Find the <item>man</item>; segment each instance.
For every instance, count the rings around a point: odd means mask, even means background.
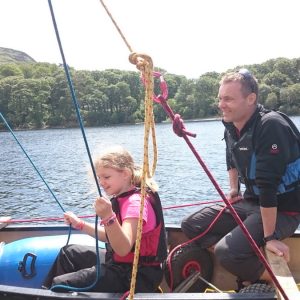
[[[220,82],[219,95],[219,107],[223,114],[223,123],[225,127],[226,157],[230,188],[228,199],[246,227],[252,237],[259,247],[264,246],[277,255],[289,260],[289,248],[281,240],[293,234],[300,222],[300,133],[294,124],[284,115],[278,112],[266,110],[262,105],[258,104],[258,86],[256,78],[245,68],[237,72],[226,74]],[[202,248],[211,248],[223,267],[236,276],[240,287],[263,280],[270,281],[270,276],[262,263],[255,253],[245,235],[232,216],[229,209],[225,209],[211,229],[202,237],[196,241]],[[219,212],[224,208],[224,204],[214,204],[199,211],[185,218],[182,222],[182,229],[188,238],[193,238],[204,232],[215,219]],[[240,184],[245,184],[245,192],[241,198]]]

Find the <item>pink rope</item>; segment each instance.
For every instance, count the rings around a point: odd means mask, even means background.
[[[157,102],[159,102],[161,97],[165,99],[167,99],[168,95],[168,91],[167,84],[164,79],[164,78],[160,72],[155,72],[154,70],[153,75],[153,76],[160,79],[160,86],[161,94],[157,96],[154,93],[153,97],[153,100]]]
[[[190,240],[178,245],[172,249],[167,258],[167,266],[169,270],[170,278],[170,291],[173,291],[173,277],[172,268],[171,264],[172,258],[174,254],[178,249],[187,245],[200,238],[206,234],[209,231],[219,218],[223,212],[227,207],[225,206],[218,214],[216,217],[206,230]]]
[[[128,296],[130,291],[126,291],[121,297],[120,300],[126,300]]]
[[[200,202],[188,204],[181,205],[177,205],[165,207],[163,207],[163,210],[174,209],[186,207],[196,206],[209,204],[219,202],[223,202],[223,200],[212,200],[210,201]]]
[[[65,219],[62,217],[48,217],[46,218],[42,218],[24,219],[14,219],[4,220],[2,221],[0,217],[0,223],[19,223],[34,222],[55,221],[62,221]],[[91,218],[96,216],[94,215],[89,215],[85,216],[79,216],[79,218]]]
[[[62,221],[65,219],[62,217],[42,217],[42,218],[22,219],[17,219],[1,220],[1,217],[0,219],[0,223],[21,223],[40,222]],[[178,205],[163,207],[163,210],[174,209],[187,207],[203,205],[209,204],[212,203],[221,202],[224,200],[209,200],[211,201],[206,201],[193,203]],[[97,215],[94,214],[94,215],[77,216],[80,218],[93,218]]]

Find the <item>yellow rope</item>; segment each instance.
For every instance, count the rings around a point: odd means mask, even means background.
[[[99,0],[106,11],[131,53],[128,60],[133,64],[135,64],[137,68],[142,74],[145,86],[145,104],[144,127],[144,146],[143,163],[141,183],[141,201],[136,240],[130,288],[129,295],[129,299],[132,300],[134,295],[136,283],[136,279],[138,268],[141,241],[143,224],[143,212],[146,193],[146,181],[154,176],[157,162],[157,148],[155,130],[155,126],[153,110],[153,95],[154,91],[153,74],[153,63],[151,57],[147,55],[134,53],[131,47],[114,19],[105,4],[103,0]],[[153,157],[152,169],[149,168],[149,140],[150,132],[151,130]]]
[[[152,60],[148,55],[132,53],[129,58],[130,62],[136,65],[138,69],[142,72],[145,84],[145,104],[144,127],[144,151],[143,164],[141,186],[141,199],[140,214],[138,222],[137,235],[135,247],[134,258],[131,281],[130,291],[129,295],[129,299],[133,299],[133,295],[135,290],[136,278],[138,267],[141,240],[142,234],[144,201],[146,193],[146,181],[153,176],[155,171],[157,160],[157,150],[155,130],[155,126],[153,110],[153,101],[152,99],[154,90],[153,85],[153,65]],[[149,165],[149,142],[150,130],[152,134],[153,158],[153,163],[151,171]]]
[[[131,47],[127,41],[121,30],[112,16],[108,9],[103,0],[100,0],[100,2],[106,11],[111,20],[115,26],[117,30],[121,36],[123,40],[127,46],[130,52],[134,52],[133,51]]]

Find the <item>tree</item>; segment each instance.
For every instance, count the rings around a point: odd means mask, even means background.
[[[264,105],[268,96],[272,91],[272,88],[268,85],[264,83],[262,83],[261,85],[260,83],[259,92],[259,102]]]
[[[184,118],[191,118],[193,114],[193,108],[194,98],[189,95],[193,95],[195,86],[195,82],[192,80],[184,79],[178,89],[177,93],[175,95],[174,100],[174,105],[173,110]]]
[[[62,68],[59,68],[55,74],[51,81],[51,92],[47,102],[47,104],[49,107],[49,126],[75,126],[76,122],[76,114],[74,105],[70,95],[70,93],[64,72]]]
[[[282,74],[287,75],[289,84],[296,83],[298,79],[299,73],[299,71],[297,67],[296,62],[295,60],[291,60],[286,58],[278,58],[275,63],[273,68]]]
[[[276,93],[272,92],[270,93],[269,93],[267,97],[265,102],[265,106],[270,109],[278,110],[280,103]]]
[[[210,76],[204,75],[199,78],[195,83],[195,90],[194,94],[196,101],[194,105],[194,118],[203,118],[207,116],[214,115],[215,115],[217,111],[216,104],[216,96],[218,92],[218,79],[215,78]]]
[[[277,87],[287,86],[292,83],[288,76],[282,73],[278,70],[276,70],[271,73],[266,74],[263,80],[265,84],[271,86],[273,85]]]
[[[0,65],[0,79],[12,76],[22,76],[23,74],[18,65],[16,64],[3,64],[5,65]]]
[[[13,88],[13,86],[15,83],[19,78],[18,76],[9,76],[0,80],[0,113],[1,111],[3,115],[7,115],[8,111],[8,105],[11,99]]]
[[[19,63],[0,64],[0,110],[15,127],[28,128],[48,126],[53,127],[58,126],[62,127],[79,126],[73,101],[63,67],[54,64],[44,63]],[[145,88],[141,80],[139,72],[111,69],[103,71],[79,71],[69,68],[76,98],[85,125],[90,126],[141,122],[144,118],[144,102]],[[290,60],[285,58],[270,59],[262,64],[243,66],[250,70],[258,78],[260,87],[259,102],[273,109],[279,109],[289,114],[300,114],[299,96],[300,70],[300,58]],[[168,103],[175,113],[180,114],[183,119],[189,119],[213,117],[218,114],[217,97],[219,82],[221,74],[214,72],[205,73],[197,79],[188,79],[184,76],[166,73],[163,69],[157,69],[163,74],[168,87]],[[154,103],[154,110],[155,122],[161,122],[168,118],[161,105]],[[161,94],[160,85],[160,78],[154,77],[154,91],[156,95]]]
[[[17,127],[27,127],[41,128],[45,123],[47,119],[48,115],[48,110],[46,104],[46,100],[50,94],[50,87],[48,81],[44,79],[32,79],[28,80],[24,79],[20,79],[14,84],[11,96],[11,98],[8,104],[8,113],[10,121]]]
[[[295,115],[300,114],[299,102],[300,98],[300,83],[297,83],[281,90],[281,92],[280,96],[282,105],[281,108],[283,110],[288,114]]]

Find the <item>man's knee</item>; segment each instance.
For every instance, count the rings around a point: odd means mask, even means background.
[[[225,245],[222,243],[217,243],[214,248],[214,253],[216,258],[223,267],[227,269],[227,268],[233,264],[236,264],[236,258],[226,245]]]
[[[243,280],[248,280],[253,282],[259,278],[258,272],[260,265],[258,258],[254,254],[254,258],[245,253],[244,254],[236,251],[226,246],[226,244],[218,243],[215,247],[215,255],[221,266],[234,275]]]
[[[188,217],[184,217],[181,223],[181,228],[184,234],[189,238],[191,238],[195,236],[195,226],[194,228],[193,223],[190,216],[186,216]]]

